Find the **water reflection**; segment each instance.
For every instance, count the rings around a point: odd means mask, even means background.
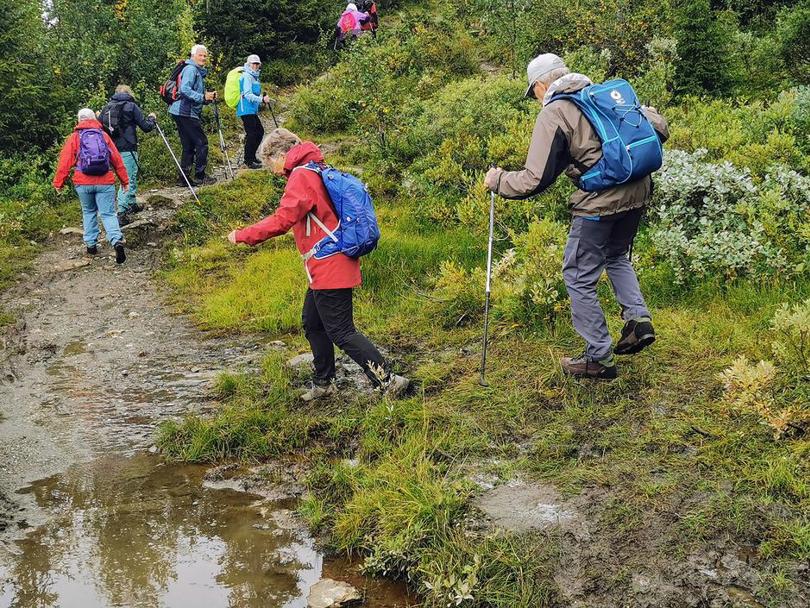
[[[168,466],[144,454],[133,458],[115,456],[69,469],[68,473],[38,482],[26,490],[34,495],[37,503],[53,515],[48,524],[36,530],[18,543],[21,553],[0,569],[0,607],[61,607],[153,606],[306,607],[305,593],[320,576],[323,563],[310,538],[300,531],[283,525],[274,518],[285,505],[274,505],[271,511],[255,497],[234,491],[207,489],[202,486],[203,467]]]

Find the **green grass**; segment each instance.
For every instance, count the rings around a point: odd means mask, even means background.
[[[467,476],[479,470],[507,479],[518,474],[553,484],[566,496],[576,496],[588,488],[602,488],[592,516],[601,542],[621,547],[639,544],[637,565],[655,557],[643,539],[657,534],[669,553],[685,555],[727,537],[753,546],[776,568],[769,594],[793,584],[791,570],[778,565],[808,558],[809,468],[810,441],[804,436],[778,442],[756,416],[730,413],[722,404],[719,374],[741,353],[753,359],[769,358],[770,320],[782,302],[803,300],[810,292],[808,283],[748,282],[659,289],[658,275],[643,275],[644,289],[650,292],[659,340],[649,352],[620,362],[621,378],[610,384],[581,383],[562,376],[556,359],[580,346],[563,312],[549,323],[521,325],[496,321],[492,331],[488,389],[478,386],[480,326],[447,327],[438,322],[429,291],[441,261],[451,257],[467,268],[483,263],[483,247],[463,231],[413,229],[407,216],[381,205],[385,237],[379,250],[364,261],[365,286],[357,292],[357,324],[379,343],[394,350],[396,360],[418,384],[417,395],[397,402],[345,394],[330,404],[303,406],[295,399],[296,378],[289,375],[279,354],[269,357],[260,376],[224,376],[216,388],[224,404],[216,417],[163,425],[159,442],[165,453],[178,459],[209,462],[225,458],[258,459],[293,453],[307,461],[311,472],[300,512],[315,529],[328,531],[333,548],[363,555],[367,572],[408,577],[430,605],[445,605],[470,585],[476,606],[553,606],[557,591],[550,576],[557,563],[556,541],[484,535],[475,542],[458,531],[475,491]],[[176,252],[166,278],[200,324],[220,331],[261,331],[286,335],[294,349],[306,349],[298,325],[305,278],[292,242],[285,238],[253,250],[228,247],[219,236]],[[594,575],[616,589],[629,584],[625,573],[615,571]],[[612,332],[621,329],[617,306],[605,289]],[[238,182],[220,188],[227,201],[246,186]],[[208,231],[220,231],[219,224],[207,219]]]

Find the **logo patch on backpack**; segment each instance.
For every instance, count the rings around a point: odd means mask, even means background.
[[[77,158],[77,166],[78,170],[86,175],[95,176],[102,176],[107,174],[110,170],[110,159],[111,153],[109,148],[106,143],[102,130],[98,128],[91,128],[79,130],[79,148]]]

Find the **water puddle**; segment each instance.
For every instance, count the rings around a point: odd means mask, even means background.
[[[115,455],[72,467],[64,474],[44,479],[21,491],[49,515],[47,522],[12,545],[12,554],[0,559],[0,608],[44,607],[75,608],[117,607],[256,607],[305,608],[309,587],[325,575],[349,581],[366,594],[366,606],[374,608],[403,608],[411,604],[402,586],[382,581],[370,581],[357,576],[345,562],[324,562],[313,541],[291,515],[289,502],[272,502],[233,489],[208,487],[203,483],[204,467],[167,465],[159,458],[143,454],[132,457]]]

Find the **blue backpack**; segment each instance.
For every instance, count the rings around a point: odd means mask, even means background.
[[[660,139],[642,111],[636,93],[628,82],[622,79],[615,79],[589,86],[575,93],[555,95],[552,100],[566,99],[571,101],[580,109],[596,132],[602,144],[602,157],[596,164],[580,177],[578,185],[583,191],[592,192],[607,189],[617,185],[642,179],[662,167],[663,155]]]
[[[312,212],[307,215],[307,234],[309,234],[309,220],[313,221],[328,235],[317,243],[305,257],[309,258],[322,259],[341,253],[353,258],[358,258],[369,253],[376,248],[380,237],[380,233],[372,201],[366,185],[357,178],[327,165],[311,162],[301,167],[315,172],[319,174],[329,195],[338,220],[338,226],[333,230],[329,230]]]

